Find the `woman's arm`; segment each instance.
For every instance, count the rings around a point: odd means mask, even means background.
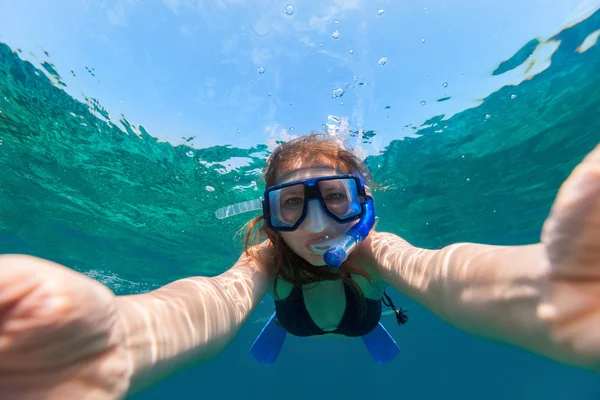
[[[562,362],[582,366],[587,366],[576,355],[553,340],[547,327],[538,316],[538,307],[548,284],[549,269],[544,250],[541,244],[522,246],[497,246],[463,243],[451,245],[439,250],[427,250],[414,247],[399,237],[391,233],[371,232],[373,237],[368,243],[372,251],[360,253],[369,255],[372,259],[368,261],[383,279],[396,290],[407,295],[453,325],[472,334],[512,344]]]
[[[271,279],[266,266],[266,253],[270,248],[263,244],[254,258],[243,254],[231,269],[215,278],[195,277],[178,280],[154,291],[139,295],[118,297],[117,303],[126,333],[127,343],[131,359],[132,375],[131,390],[135,391],[190,364],[207,360],[222,350],[237,333],[253,310],[260,302],[269,288]]]

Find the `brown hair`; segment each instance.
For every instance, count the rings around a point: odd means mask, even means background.
[[[245,252],[252,256],[251,242],[255,246],[266,236],[273,245],[272,259],[267,260],[269,267],[273,269],[274,275],[274,293],[277,298],[277,285],[279,278],[294,285],[303,285],[315,283],[326,280],[342,280],[353,288],[364,302],[364,296],[359,286],[350,278],[350,274],[356,274],[364,277],[370,281],[369,275],[359,266],[347,261],[338,269],[324,268],[320,266],[314,266],[299,256],[287,246],[280,234],[271,230],[265,226],[262,214],[249,221],[240,229],[240,233],[246,230],[245,239]],[[309,135],[299,137],[278,146],[269,157],[263,170],[263,176],[267,187],[275,185],[277,174],[295,169],[300,160],[304,163],[325,165],[337,168],[344,173],[350,173],[359,174],[367,185],[374,189],[374,182],[371,174],[364,162],[351,152],[343,148],[337,138],[320,133],[313,133]],[[262,220],[263,224],[258,229],[257,226]]]

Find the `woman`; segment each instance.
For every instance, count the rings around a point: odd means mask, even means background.
[[[367,187],[372,180],[363,163],[325,137],[313,135],[297,139],[277,148],[264,169],[266,182],[264,234],[269,238],[250,247],[249,240],[262,216],[249,222],[246,250],[232,268],[217,277],[193,277],[179,280],[147,294],[118,297],[100,283],[58,264],[24,255],[4,255],[0,257],[0,391],[5,399],[80,398],[117,399],[192,363],[202,362],[217,354],[232,339],[267,292],[274,295],[278,322],[282,329],[298,335],[340,334],[350,336],[369,335],[378,325],[382,292],[387,284],[433,311],[441,318],[470,333],[508,343],[569,364],[600,371],[600,209],[600,145],[581,163],[562,187],[544,228],[541,244],[506,247],[462,243],[435,250],[417,249],[394,234],[371,231],[338,269],[324,265],[325,240],[344,238],[365,220],[343,204],[344,193],[363,209],[369,198]],[[338,180],[340,175],[352,175],[355,183]],[[276,191],[283,187],[295,189],[290,192]],[[329,185],[325,177],[330,177],[337,185]]]

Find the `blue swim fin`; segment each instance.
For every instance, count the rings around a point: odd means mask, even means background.
[[[276,321],[276,313],[273,314],[268,321],[258,336],[250,349],[249,354],[259,362],[266,364],[271,364],[275,362],[283,346],[287,333]]]
[[[380,322],[374,330],[367,334],[362,336],[363,341],[370,354],[375,361],[380,364],[386,363],[391,361],[399,354],[400,350],[396,342]]]

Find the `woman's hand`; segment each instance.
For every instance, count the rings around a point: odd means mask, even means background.
[[[571,174],[562,186],[552,209],[551,214],[544,226],[542,239],[549,262],[550,272],[550,283],[548,292],[538,310],[538,316],[549,325],[554,340],[576,354],[583,360],[591,363],[593,368],[600,371],[600,311],[600,144],[584,160]]]
[[[0,259],[0,395],[4,400],[85,399],[118,399],[124,397],[129,387],[130,369],[124,334],[117,310],[115,296],[108,288],[96,281],[58,264],[29,256],[3,255]]]

